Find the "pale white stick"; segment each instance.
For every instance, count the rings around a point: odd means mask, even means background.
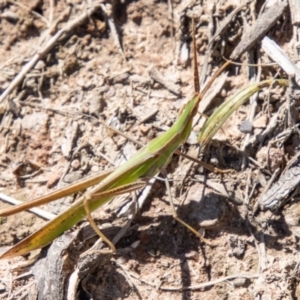
[[[29,211],[37,215],[38,216],[43,218],[47,220],[51,220],[55,218],[56,216],[56,215],[38,208],[31,208],[33,209],[29,209]],[[23,203],[23,201],[17,200],[13,198],[2,193],[0,193],[0,199],[1,199],[11,204],[17,205]]]
[[[297,82],[300,78],[300,71],[298,67],[293,63],[287,55],[274,41],[267,37],[263,37],[265,38],[262,41],[262,47],[265,52],[277,63],[278,63],[283,70],[290,76],[296,76],[296,77]]]

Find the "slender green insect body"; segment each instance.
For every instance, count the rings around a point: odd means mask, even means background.
[[[230,64],[227,61],[214,75],[206,86],[201,94],[195,94],[191,100],[185,105],[180,115],[171,128],[161,135],[151,141],[137,152],[132,158],[112,172],[108,172],[105,176],[99,175],[99,183],[96,184],[98,177],[92,177],[81,185],[81,189],[86,188],[92,183],[97,185],[92,188],[65,211],[49,222],[39,230],[26,238],[1,255],[0,259],[26,254],[32,250],[46,246],[65,231],[69,229],[87,215],[85,204],[87,204],[90,211],[93,211],[104,204],[121,191],[127,192],[130,184],[130,186],[142,178],[147,177],[151,177],[167,166],[171,159],[173,154],[181,144],[185,142],[191,132],[192,126],[193,118],[197,112],[200,101],[217,76]],[[61,194],[66,194],[64,189],[45,196],[39,199],[33,200],[35,207],[39,203],[46,203],[45,199],[53,201],[57,199]],[[79,190],[74,183],[68,190],[74,192]],[[176,219],[195,233],[197,232],[178,218]],[[0,215],[9,215],[9,210],[0,211]],[[25,203],[22,207],[26,206],[27,210],[31,206]],[[16,212],[17,208],[11,209]],[[115,192],[118,187],[118,193]],[[137,188],[141,188],[139,184]]]

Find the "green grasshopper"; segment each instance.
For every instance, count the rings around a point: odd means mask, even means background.
[[[215,79],[231,62],[226,62],[214,75],[205,87],[200,95],[199,91],[198,76],[195,76],[195,86],[196,92],[192,98],[183,108],[178,118],[171,128],[161,135],[151,141],[125,163],[113,171],[109,170],[99,174],[95,175],[50,194],[12,208],[6,209],[0,211],[0,216],[7,216],[35,206],[50,202],[62,197],[85,189],[93,185],[96,185],[89,190],[67,209],[36,232],[26,238],[1,255],[0,259],[23,255],[33,250],[46,246],[65,231],[69,229],[83,218],[87,217],[94,229],[98,234],[109,246],[113,252],[117,252],[114,246],[97,227],[92,218],[90,212],[101,206],[117,195],[140,189],[146,185],[148,179],[154,176],[160,171],[164,171],[172,158],[173,153],[177,151],[178,147],[186,141],[190,134],[192,129],[193,118],[197,114],[199,103]],[[187,224],[177,216],[173,203],[170,200],[174,218],[194,233],[200,238],[202,237],[197,231]],[[195,40],[193,36],[195,71],[197,68]]]

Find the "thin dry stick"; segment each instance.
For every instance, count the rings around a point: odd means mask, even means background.
[[[280,172],[280,168],[277,168],[274,172],[271,178],[268,183],[263,190],[263,191],[260,196],[260,197],[256,203],[255,204],[253,208],[253,212],[254,214],[258,211],[259,207],[260,200],[267,191],[268,191],[275,180]]]
[[[29,291],[31,286],[35,284],[35,281],[33,281],[29,283],[21,288],[15,293],[8,298],[8,300],[10,300],[17,299],[16,296],[20,294],[25,291],[26,291],[25,295],[29,295],[28,294],[28,290]],[[24,297],[25,296],[24,295],[22,296],[19,297],[21,298],[17,298],[20,299]]]
[[[248,172],[247,180],[247,184],[245,194],[245,199],[244,204],[246,211],[246,213],[244,217],[246,220],[246,226],[252,237],[255,244],[258,255],[258,262],[259,260],[258,267],[258,271],[260,274],[261,270],[261,254],[259,246],[253,233],[250,225],[248,208],[249,204],[249,200],[251,199],[251,195],[249,195],[249,189],[251,182],[251,169],[249,169]]]
[[[105,4],[107,5],[101,4],[101,7],[103,11],[106,15],[107,17],[107,21],[113,37],[114,42],[116,45],[120,53],[126,62],[126,57],[124,53],[119,35],[113,18],[112,17],[112,8],[110,4]]]
[[[32,58],[22,69],[20,73],[15,77],[8,87],[2,94],[0,98],[0,103],[20,84],[28,72],[34,67],[36,63],[46,55],[56,44],[62,36],[68,33],[72,32],[73,29],[78,26],[86,19],[92,15],[95,11],[101,7],[101,1],[95,1],[91,7],[86,9],[83,13],[73,20],[68,23],[51,38],[49,40]]]
[[[251,107],[249,119],[250,122],[253,123],[257,106],[257,101],[258,93],[253,94],[250,99]],[[244,139],[243,144],[241,148],[241,151],[245,151],[245,150],[249,144],[250,138],[250,133],[247,133]],[[253,74],[253,77],[251,78],[254,82],[258,82],[260,81],[262,69],[260,65],[256,74]],[[244,170],[246,163],[246,156],[244,155],[242,159],[242,167]],[[250,53],[254,54],[251,52],[253,51],[249,52],[249,57],[251,57]],[[260,63],[260,57],[259,59],[259,65]]]
[[[128,282],[131,287],[135,289],[137,294],[140,300],[141,298],[142,300],[141,294],[138,287],[137,286],[131,278],[131,276],[128,272],[123,266],[123,265],[118,262],[118,261],[113,258],[110,260],[113,261],[117,266],[121,268],[125,275],[125,278],[126,276]]]
[[[175,47],[174,30],[173,31],[174,23],[174,18],[173,9],[172,0],[168,0],[168,11],[169,15],[168,16],[170,23],[171,38],[172,44],[173,58],[175,61]]]
[[[172,212],[173,218],[176,220],[191,231],[192,232],[201,240],[207,244],[207,245],[214,246],[214,244],[210,242],[205,238],[197,231],[185,222],[180,218],[179,218],[175,208],[174,202],[172,196],[169,182],[166,171],[165,170],[161,170],[161,173],[164,175],[165,179],[165,184],[168,194],[170,204]]]
[[[257,278],[261,275],[259,274],[238,274],[236,275],[228,276],[214,280],[197,285],[192,286],[175,288],[173,287],[160,287],[161,290],[170,291],[180,291],[191,290],[195,290],[208,287],[220,283],[224,281],[232,280],[238,278],[249,278],[249,279],[253,278]]]
[[[50,0],[50,8],[49,19],[49,23],[52,24],[53,22],[54,8],[55,5],[54,0]]]
[[[19,6],[22,8],[26,10],[30,13],[31,13],[40,19],[49,27],[50,24],[49,23],[47,19],[40,14],[33,10],[29,8],[25,5],[23,4],[19,1],[8,0],[8,2],[14,5]]]

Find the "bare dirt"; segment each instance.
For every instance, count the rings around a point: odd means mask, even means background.
[[[240,1],[169,1],[128,1],[96,2],[100,5],[89,17],[85,17],[59,38],[48,51],[42,51],[49,40],[70,22],[89,10],[88,1],[22,1],[0,1],[1,38],[0,55],[0,87],[2,94],[37,52],[42,55],[37,63],[27,71],[15,87],[0,104],[0,192],[20,200],[34,199],[86,176],[122,163],[136,152],[139,147],[124,137],[111,132],[104,124],[112,126],[144,144],[169,128],[177,118],[179,110],[194,93],[191,42],[192,17],[195,21],[198,65],[201,70],[201,80],[209,78],[223,63],[222,56],[230,57],[248,27],[254,24],[264,4],[264,0],[242,6]],[[116,246],[118,253],[114,255],[88,250],[98,239],[85,219],[40,252],[37,260],[27,256],[0,261],[0,299],[296,299],[300,298],[299,259],[299,222],[300,210],[298,190],[291,190],[292,197],[288,203],[274,212],[254,212],[254,207],[277,168],[282,172],[288,163],[299,151],[299,101],[288,107],[288,89],[276,86],[262,91],[257,95],[256,108],[249,135],[240,130],[250,118],[253,105],[249,101],[235,111],[202,154],[203,160],[231,173],[222,174],[209,172],[196,164],[175,155],[167,168],[172,193],[180,217],[198,230],[205,229],[204,235],[209,244],[203,242],[173,219],[164,182],[156,180],[143,205]],[[261,49],[259,39],[238,61],[242,65],[231,65],[209,93],[211,100],[205,111],[208,115],[229,96],[250,83],[251,72],[258,74],[257,81],[273,77],[277,72],[282,79],[287,75],[276,65],[264,66],[271,61]],[[39,228],[47,221],[27,212],[0,219],[0,254]],[[128,220],[128,215],[118,213],[132,197],[118,197],[95,212],[93,216],[106,235],[112,240]],[[289,5],[265,34],[276,41],[291,59],[298,59]],[[203,116],[200,123],[196,123],[191,136],[181,150],[193,156],[199,156],[197,136],[204,121]],[[68,207],[75,197],[69,197],[43,206],[44,210],[57,214]],[[258,139],[276,116],[276,124],[263,139]],[[228,25],[220,35],[215,36],[223,21]],[[8,207],[7,203],[0,201],[0,209]],[[264,65],[251,67],[250,62]],[[163,83],[157,79],[157,72],[162,79]],[[236,14],[230,15],[238,7]]]

